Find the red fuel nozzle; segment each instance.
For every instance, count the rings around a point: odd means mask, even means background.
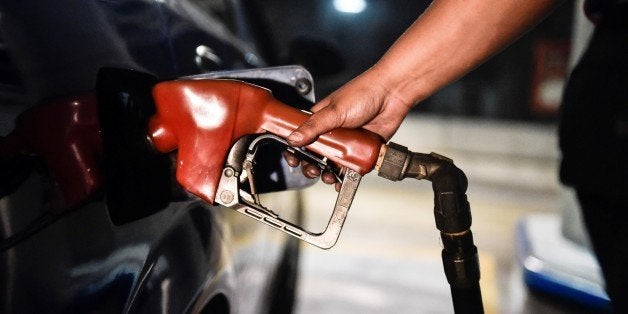
[[[99,132],[100,128],[97,114],[96,97],[91,93],[82,93],[52,100],[23,112],[17,119],[15,128],[6,138],[0,138],[0,160],[7,160],[17,156],[35,154],[42,157],[60,189],[63,197],[63,203],[53,205],[52,211],[59,212],[79,206],[93,196],[103,183],[103,177],[98,167],[97,156],[103,151]]]
[[[309,118],[309,114],[289,106],[274,98],[269,90],[244,82],[232,80],[180,80],[160,83],[154,87],[153,92],[157,113],[149,121],[148,136],[157,150],[164,153],[178,149],[177,180],[185,189],[207,201],[213,203],[226,157],[232,145],[244,135],[270,132],[284,138]],[[346,129],[340,128],[322,135],[313,143],[306,148],[363,175],[369,172],[375,167],[383,140],[376,134],[363,129]]]

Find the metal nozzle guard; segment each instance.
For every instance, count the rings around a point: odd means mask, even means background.
[[[250,184],[251,194],[241,190],[238,170],[228,166],[224,170],[218,187],[216,203],[229,207],[258,221],[320,248],[329,249],[335,245],[339,237],[362,176],[354,170],[346,169],[331,217],[323,233],[317,233],[306,230],[301,227],[283,219],[271,210],[267,209],[260,203],[255,191],[252,167],[258,144],[264,140],[273,140],[288,146],[285,140],[277,136],[268,134],[259,136],[251,142],[248,151],[240,169],[245,172]],[[298,153],[299,157],[322,166],[327,169],[326,161],[297,148],[292,148],[292,152]]]

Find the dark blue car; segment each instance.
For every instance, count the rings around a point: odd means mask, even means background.
[[[177,185],[171,174],[176,154],[164,155],[154,152],[144,140],[143,127],[154,110],[149,90],[157,82],[210,71],[257,68],[264,65],[253,44],[240,1],[218,0],[201,2],[165,0],[88,0],[22,1],[2,0],[0,4],[0,173],[0,313],[7,313],[199,313],[237,313],[290,312],[293,306],[299,250],[297,241],[224,207],[211,206],[188,194]],[[302,181],[285,179],[292,174],[282,161],[278,148],[265,154],[266,173],[259,174],[267,192],[274,192],[264,196],[265,203],[284,217],[298,222],[301,211],[298,192],[285,190],[303,186]],[[255,83],[270,85],[278,98],[285,94],[288,101],[304,97],[281,82],[255,78],[259,73],[251,72]]]

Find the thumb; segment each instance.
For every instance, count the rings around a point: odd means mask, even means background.
[[[332,110],[333,106],[327,106],[318,111],[310,116],[309,119],[302,124],[296,129],[286,138],[290,145],[300,147],[310,144],[316,140],[320,135],[330,131],[339,127],[342,125],[340,118],[336,110]]]

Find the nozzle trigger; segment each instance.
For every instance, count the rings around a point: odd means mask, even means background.
[[[275,135],[265,134],[257,137],[251,142],[241,167],[243,173],[238,173],[234,168],[228,165],[223,171],[218,190],[216,202],[233,209],[241,213],[287,234],[324,249],[328,249],[334,246],[338,239],[362,176],[357,172],[350,169],[344,170],[344,176],[335,168],[331,166],[325,158],[320,158],[305,150],[289,146],[285,140]],[[330,219],[324,231],[320,233],[309,231],[282,218],[271,210],[264,207],[260,202],[256,191],[254,175],[255,155],[260,144],[267,140],[276,141],[287,146],[289,152],[318,165],[322,170],[331,171],[335,174],[341,183],[341,187]],[[244,176],[248,180],[250,193],[242,189],[240,185],[244,183]]]

